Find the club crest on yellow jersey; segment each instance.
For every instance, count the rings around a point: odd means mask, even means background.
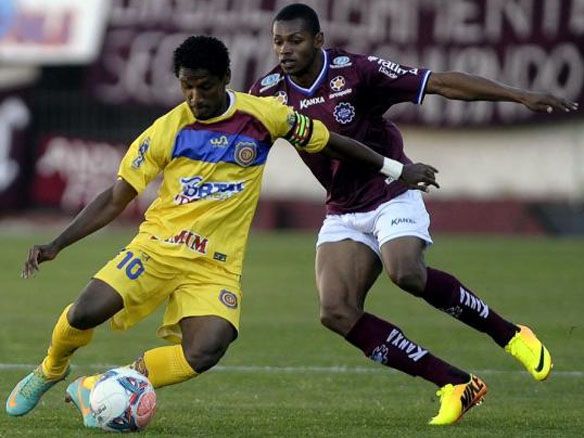
[[[254,142],[241,141],[236,144],[234,154],[234,158],[237,163],[243,167],[247,167],[253,163],[257,155],[257,146]]]
[[[223,289],[222,291],[221,289],[219,296],[219,300],[226,306],[233,309],[237,308],[238,304],[237,296],[233,293],[225,289]]]

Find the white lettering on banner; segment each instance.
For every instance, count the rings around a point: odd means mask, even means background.
[[[502,81],[523,88],[541,90],[546,90],[557,95],[575,98],[584,90],[584,58],[575,44],[565,43],[557,46],[550,52],[536,45],[525,45],[510,47],[502,61],[499,60],[496,50],[488,48],[471,47],[459,50],[435,48],[426,54],[437,71],[450,69],[470,72],[492,78],[498,78]],[[428,99],[419,111],[422,122],[435,124],[444,123],[455,125],[473,123],[487,123],[498,114],[505,122],[525,120],[533,114],[521,105],[503,102],[494,103],[488,102],[474,102],[452,101],[441,99]]]
[[[56,176],[63,181],[62,193],[51,193],[51,197],[59,199],[59,206],[68,212],[75,212],[88,203],[99,193],[108,187],[115,180],[119,164],[126,148],[122,145],[118,146],[106,143],[87,141],[62,137],[53,137],[47,143],[42,154],[36,162],[36,177],[42,181]],[[159,184],[151,183],[141,195],[136,198],[136,210],[141,213],[146,209],[155,197]],[[128,214],[133,213],[128,209]]]
[[[329,0],[315,2],[311,5],[317,12],[330,40],[356,41],[365,40],[369,44],[376,41],[389,41],[402,44],[414,44],[430,28],[434,30],[433,37],[441,42],[472,43],[487,43],[503,38],[506,27],[516,36],[525,40],[534,37],[543,29],[565,29],[577,35],[584,31],[584,6],[581,0],[568,0],[566,8],[570,14],[559,14],[560,2],[556,0],[545,0],[541,3],[530,0],[459,0],[437,1],[405,0],[374,0],[366,2],[359,0]],[[112,5],[110,26],[114,28],[128,28],[135,26],[152,29],[171,24],[176,33],[190,34],[194,28],[205,27],[222,36],[240,32],[244,35],[253,35],[259,32],[265,32],[275,12],[279,10],[283,2],[273,2],[271,8],[262,0],[247,0],[235,2],[228,0],[199,0],[194,4],[188,1],[164,0],[123,1],[116,0]]]
[[[426,66],[437,71],[461,69],[478,75],[488,71],[488,77],[518,87],[550,91],[573,100],[584,96],[584,47],[579,43],[584,32],[584,0],[540,0],[460,0],[438,1],[412,0],[328,0],[310,3],[318,12],[329,42],[341,42],[347,51],[389,57],[410,66]],[[173,49],[195,28],[203,28],[224,41],[230,49],[233,75],[230,86],[238,90],[246,90],[257,78],[264,78],[276,62],[269,37],[258,37],[266,33],[274,13],[284,4],[280,1],[244,0],[237,2],[226,0],[200,0],[193,2],[167,0],[117,1],[113,3],[110,27],[104,46],[95,94],[102,99],[112,103],[131,102],[171,107],[182,99],[171,69]],[[398,117],[439,124],[488,123],[494,120],[513,122],[533,116],[518,105],[511,106],[499,103],[470,103],[429,99],[420,110],[400,110]],[[388,65],[379,64],[380,71],[391,78],[409,72],[396,63],[384,60]],[[344,67],[347,57],[341,55],[331,59],[329,68]],[[263,83],[260,88],[271,87]]]
[[[28,108],[20,98],[10,97],[0,103],[0,192],[9,187],[16,179],[21,171],[18,163],[10,158],[12,139],[15,130],[19,130],[24,128],[30,123],[30,112]]]

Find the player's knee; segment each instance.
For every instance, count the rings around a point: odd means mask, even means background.
[[[67,315],[67,319],[70,325],[75,328],[79,330],[86,330],[91,329],[100,324],[97,322],[95,316],[91,310],[86,306],[74,304],[70,309]]]
[[[183,346],[183,352],[188,363],[195,372],[200,373],[206,371],[216,365],[227,350],[227,346],[216,345],[212,347],[202,348],[198,346]]]
[[[336,302],[321,303],[320,310],[320,321],[322,325],[329,329],[338,333],[343,334],[347,331],[347,327],[351,324],[353,320],[352,316],[357,310],[353,309],[345,303],[334,301]]]
[[[425,288],[426,278],[425,272],[417,267],[412,268],[410,267],[403,267],[401,268],[395,269],[389,272],[389,276],[392,282],[402,289],[417,296],[422,296]]]

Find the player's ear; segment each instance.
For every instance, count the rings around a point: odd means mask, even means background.
[[[315,48],[321,48],[324,44],[324,36],[323,32],[319,32],[315,35],[314,39],[315,43]]]
[[[226,73],[224,77],[224,84],[226,87],[229,83],[231,79],[231,70],[228,68]]]

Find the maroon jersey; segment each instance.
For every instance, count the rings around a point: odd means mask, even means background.
[[[322,121],[329,130],[357,140],[383,155],[406,164],[411,163],[403,151],[403,141],[397,126],[382,117],[391,105],[406,101],[421,103],[430,71],[404,66],[377,57],[354,54],[338,49],[325,49],[324,54],[324,64],[320,73],[310,88],[303,88],[296,84],[278,66],[252,86],[250,93],[260,96],[274,96],[284,103],[312,118]],[[407,190],[406,186],[399,181],[386,184],[384,176],[377,172],[349,162],[331,159],[322,154],[310,154],[299,152],[302,159],[327,191],[326,205],[328,214],[370,211]]]

